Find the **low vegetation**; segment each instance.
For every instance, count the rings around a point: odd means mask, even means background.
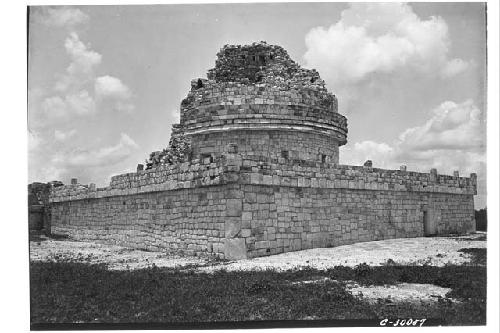
[[[386,265],[374,267],[362,264],[353,268],[340,266],[324,271],[309,269],[282,272],[262,271],[199,273],[191,269],[150,268],[132,271],[108,271],[105,265],[93,265],[71,262],[31,262],[31,323],[137,323],[220,322],[237,321],[362,319],[397,318],[419,318],[438,319],[437,323],[447,325],[460,325],[485,324],[486,300],[486,268],[477,262],[469,265],[437,267],[431,266],[400,266],[390,261]],[[452,289],[447,296],[434,304],[394,303],[381,300],[375,305],[351,295],[346,289],[346,283],[352,281],[365,285],[395,284],[400,282],[433,284]],[[316,281],[316,283],[302,283],[305,281]],[[458,300],[452,302],[448,297]]]

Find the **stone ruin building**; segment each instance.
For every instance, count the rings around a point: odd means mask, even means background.
[[[63,185],[63,183],[59,181],[50,181],[52,182],[45,183],[35,182],[28,185],[28,219],[29,231],[38,232],[44,231],[46,233],[50,233],[50,223],[51,219],[50,212],[51,214],[49,199],[51,189]]]
[[[434,168],[428,173],[410,172],[403,166],[398,170],[386,170],[373,167],[370,160],[362,166],[339,165],[339,147],[347,142],[347,120],[338,112],[337,99],[326,88],[317,71],[302,68],[280,47],[262,42],[244,46],[225,45],[218,53],[215,68],[208,70],[208,79],[201,78],[191,81],[191,90],[180,105],[180,123],[173,126],[169,148],[151,154],[145,169],[140,164],[136,172],[113,176],[108,187],[98,188],[94,185],[73,184],[55,188],[51,191],[52,233],[65,234],[77,239],[112,243],[137,248],[177,252],[192,255],[207,255],[229,259],[249,258],[318,247],[329,247],[358,242],[439,234],[466,233],[475,230],[473,197],[476,193],[477,178],[474,173],[467,177],[440,175]]]

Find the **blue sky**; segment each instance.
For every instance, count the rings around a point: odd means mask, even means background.
[[[341,148],[340,159],[343,164],[360,164],[371,158],[375,167],[396,169],[403,163],[411,170],[426,172],[435,167],[440,173],[451,174],[455,169],[468,176],[472,172],[478,173],[479,187],[476,203],[479,208],[485,205],[486,163],[486,70],[485,11],[482,3],[347,4],[343,3],[278,3],[271,4],[39,7],[31,7],[29,27],[29,110],[29,182],[60,179],[66,183],[74,176],[84,183],[108,184],[112,175],[131,171],[152,152],[168,145],[171,124],[177,121],[180,102],[188,93],[191,78],[205,77],[208,69],[213,67],[217,51],[225,44],[243,44],[262,40],[283,46],[293,59],[305,67],[317,69],[329,88],[339,98],[339,112],[348,117],[348,145]]]

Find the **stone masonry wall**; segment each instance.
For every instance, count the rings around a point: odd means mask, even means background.
[[[173,166],[167,166],[113,177],[109,187],[98,189],[93,186],[71,185],[53,189],[51,194],[52,212],[52,233],[68,234],[78,239],[110,242],[132,247],[180,252],[199,255],[212,255],[222,258],[234,259],[258,256],[322,246],[335,246],[354,242],[399,237],[415,237],[423,235],[423,211],[429,211],[437,221],[438,233],[466,232],[474,230],[473,197],[476,190],[475,174],[471,178],[439,175],[435,172],[422,173],[340,165],[331,166],[325,163],[227,154],[211,162],[209,158]]]
[[[227,154],[230,149],[237,149],[237,152],[246,156],[262,156],[276,159],[283,156],[288,156],[289,159],[296,159],[339,164],[338,146],[335,141],[332,142],[329,136],[318,133],[310,133],[276,130],[275,131],[269,130],[265,131],[261,130],[242,130],[240,131],[232,131],[201,134],[193,138],[193,148],[192,152],[193,156],[199,156],[209,154],[216,156]],[[228,142],[232,143],[232,145],[225,144]]]
[[[205,79],[202,86],[193,89],[181,103],[181,125],[195,124],[203,121],[205,117],[216,115],[222,116],[228,114],[245,114],[249,112],[235,112],[241,109],[260,110],[254,113],[277,115],[281,114],[293,116],[299,111],[303,115],[309,116],[312,121],[316,116],[320,120],[345,122],[345,118],[337,112],[337,101],[329,92],[315,90],[307,87],[292,89],[286,83],[274,84],[263,84],[247,85],[233,82],[217,83]],[[236,106],[225,112],[225,106]],[[265,108],[261,105],[272,105]],[[287,106],[296,106],[291,109]]]
[[[240,236],[245,239],[248,258],[312,248],[337,246],[359,242],[379,240],[391,238],[418,237],[424,236],[424,224],[423,220],[424,210],[431,210],[439,215],[438,234],[461,233],[475,231],[473,200],[471,195],[462,195],[379,190],[344,189],[289,187],[258,185],[248,185],[243,188],[244,194]]]
[[[424,211],[431,215],[437,225],[437,234],[464,233],[475,231],[473,196],[476,192],[476,177],[473,173],[470,178],[455,176],[438,175],[433,169],[430,173],[422,173],[343,165],[331,165],[323,163],[282,159],[269,159],[256,157],[236,158],[240,167],[239,183],[243,185],[241,220],[230,226],[233,236],[245,240],[246,257],[254,257],[310,248],[335,246],[357,242],[406,237],[424,236]],[[245,251],[239,250],[228,254],[233,257]]]
[[[77,184],[63,186],[52,191],[50,199],[52,206],[52,233],[68,235],[78,240],[98,241],[136,248],[182,253],[190,255],[206,255],[224,258],[225,239],[225,224],[232,221],[233,216],[241,216],[241,203],[232,199],[241,195],[236,193],[239,188],[232,161],[223,156],[215,160],[205,159],[171,165],[163,165],[156,168],[112,177],[109,187],[96,188],[94,184],[86,185]]]
[[[143,193],[137,194],[78,200],[55,204],[53,208],[53,223],[52,232],[58,234],[66,234],[80,240],[104,242],[142,249],[182,253],[189,255],[210,255],[224,257],[225,222],[231,219],[231,211],[228,206],[233,196],[234,186],[228,185],[224,186],[218,185],[208,189],[203,187]]]
[[[274,85],[265,84],[247,85],[236,83],[216,83],[208,81],[205,86],[191,91],[188,96],[181,104],[181,117],[180,124],[185,127],[187,132],[196,132],[209,129],[213,130],[223,126],[244,124],[257,127],[267,125],[293,125],[325,132],[331,134],[333,138],[345,145],[347,130],[347,121],[345,117],[337,112],[336,99],[324,92],[306,88],[292,90],[286,84]]]
[[[245,85],[237,83],[217,83],[205,81],[203,86],[192,90],[181,107],[181,122],[186,136],[190,138],[192,156],[196,158],[208,154],[215,156],[228,151],[228,145],[236,143],[240,153],[278,158],[285,149],[296,159],[323,161],[338,163],[339,157],[338,147],[346,142],[347,122],[345,117],[336,112],[336,103],[328,100],[328,92],[303,88],[299,90],[292,90],[284,84],[280,85],[261,84],[257,85]]]

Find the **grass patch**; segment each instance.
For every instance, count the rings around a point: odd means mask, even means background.
[[[464,301],[475,301],[486,300],[486,267],[477,265],[450,265],[442,267],[430,266],[378,266],[372,267],[365,264],[361,264],[353,268],[340,266],[335,267],[327,271],[331,279],[343,281],[353,280],[363,285],[375,285],[394,284],[399,282],[406,283],[410,283],[431,284],[452,289],[446,296]]]
[[[486,325],[486,301],[470,301],[458,303],[452,303],[449,299],[441,298],[436,304],[404,302],[392,303],[388,303],[380,302],[373,308],[379,318],[442,318],[442,325],[457,325],[461,326],[476,325]]]
[[[154,268],[132,271],[109,271],[102,265],[88,265],[77,263],[37,263],[31,263],[31,323],[100,322],[196,322],[262,320],[294,320],[312,317],[319,319],[374,318],[375,315],[369,306],[351,295],[338,283],[330,282],[326,285],[290,285],[276,272],[219,272],[212,274],[201,274],[192,272],[182,272],[171,269]]]
[[[151,268],[132,271],[108,271],[105,265],[93,265],[70,262],[32,262],[31,267],[31,323],[102,322],[106,323],[185,322],[216,322],[268,320],[335,319],[372,319],[389,317],[412,318],[416,317],[441,319],[444,325],[484,324],[486,309],[486,268],[479,266],[447,266],[443,267],[390,265],[374,267],[363,264],[353,268],[340,266],[324,271],[309,269],[282,272],[270,271],[258,271],[236,272],[219,271],[212,274],[168,268]],[[452,288],[449,296],[463,300],[458,304],[451,304],[446,298],[434,305],[407,303],[371,305],[351,295],[345,288],[344,282],[353,280],[361,284],[370,285],[390,284],[399,282],[418,283],[429,283]],[[320,279],[322,283],[293,283]]]
[[[464,248],[457,251],[460,252],[470,254],[472,255],[472,262],[477,265],[486,265],[487,261],[487,257],[486,248]]]

